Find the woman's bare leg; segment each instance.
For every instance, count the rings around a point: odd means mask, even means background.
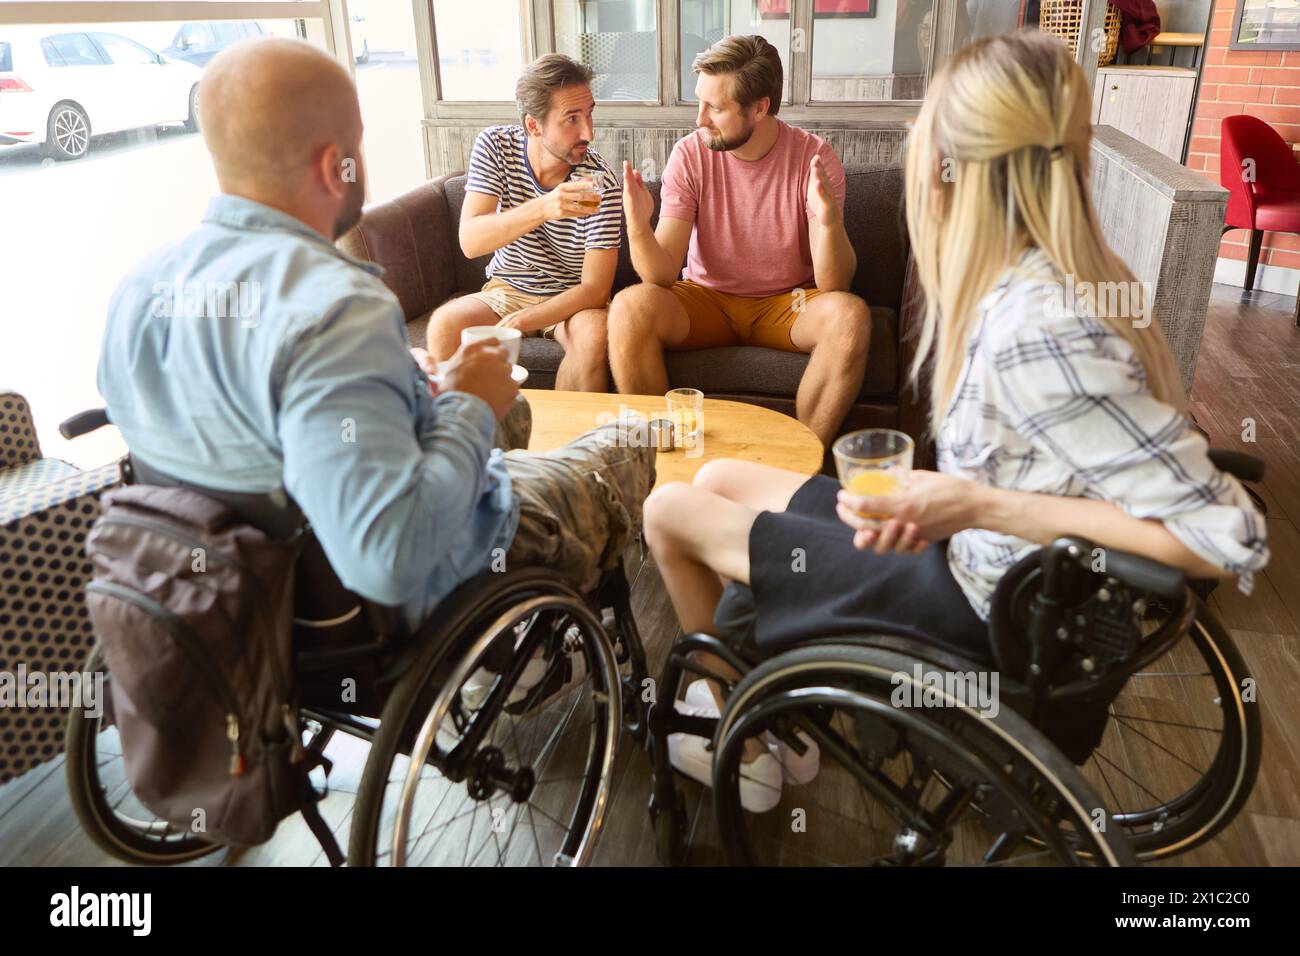
[[[810,477],[803,474],[743,460],[731,459],[716,459],[703,465],[693,479],[693,485],[755,510],[780,512],[785,510],[794,494]]]
[[[723,579],[749,583],[749,534],[758,511],[696,486],[675,482],[657,488],[646,501],[644,517],[647,540],[683,630],[688,633],[715,633],[713,618],[721,593]],[[700,654],[697,663],[728,680],[737,680],[741,675],[718,656]],[[747,741],[745,759],[750,761],[765,751],[760,741]],[[724,700],[720,687],[712,680],[707,683],[720,709]]]

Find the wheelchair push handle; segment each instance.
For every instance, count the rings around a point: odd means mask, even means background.
[[[74,415],[61,423],[58,430],[61,436],[66,439],[72,439],[89,433],[110,423],[106,409],[98,408],[84,411]]]

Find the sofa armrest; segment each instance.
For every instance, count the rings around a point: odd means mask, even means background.
[[[40,458],[41,452],[29,403],[23,395],[0,386],[0,470],[18,466]]]
[[[443,185],[451,175],[436,178],[391,200],[368,207],[357,225],[337,241],[338,247],[348,255],[376,263],[385,269],[383,280],[398,298],[407,321],[423,317],[454,294],[457,286],[452,244],[457,242],[458,224],[454,223]]]

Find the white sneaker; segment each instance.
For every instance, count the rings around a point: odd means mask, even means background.
[[[688,685],[685,697],[685,703],[689,706],[699,708],[710,712],[708,716],[719,717],[720,711],[716,701],[705,679],[699,679]]]
[[[520,702],[547,676],[552,662],[545,657],[543,647],[538,647],[508,696],[506,707]],[[461,690],[462,701],[467,709],[473,711],[479,708],[499,675],[480,666],[466,681]],[[582,680],[586,675],[586,657],[581,651],[580,631],[575,624],[566,634],[563,643],[563,651],[568,657],[570,674],[560,687]]]
[[[782,771],[775,757],[770,752],[761,755],[751,763],[741,763],[740,796],[742,807],[750,812],[759,813],[767,812],[780,804]],[[703,737],[684,733],[669,734],[668,745],[670,761],[677,770],[711,788],[713,757],[710,741]],[[693,696],[691,692],[697,683],[708,698],[708,706],[695,706],[684,701],[674,701],[676,711],[689,716],[715,718],[720,714],[706,686],[702,680],[693,683],[688,689],[688,696],[698,700],[702,697],[698,689]]]
[[[806,749],[802,756],[770,733],[766,737],[769,749],[782,768],[783,778],[786,783],[798,785],[806,785],[816,778],[819,771],[819,749],[815,741],[802,731],[796,731],[797,736]]]
[[[800,741],[807,747],[802,757],[770,733],[766,735],[766,741],[771,752],[782,768],[784,783],[806,785],[816,778],[819,771],[819,749],[814,741],[801,731],[797,731]],[[719,716],[718,707],[705,679],[699,679],[689,684],[685,697],[686,705],[708,712],[704,716]]]

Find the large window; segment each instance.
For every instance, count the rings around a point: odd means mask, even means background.
[[[980,37],[1035,25],[1038,0],[471,0],[428,0],[437,51],[438,77],[428,79],[433,120],[503,120],[511,111],[514,83],[527,58],[557,50],[594,68],[593,93],[607,108],[600,113],[603,123],[628,126],[691,123],[696,81],[692,68],[695,57],[728,34],[758,34],[769,40],[780,53],[785,75],[783,115],[797,122],[904,122],[924,96],[931,74],[954,50]],[[1083,0],[1084,10],[1107,0]],[[847,104],[858,104],[855,113],[845,112]]]
[[[594,69],[592,92],[597,101],[646,101],[657,103],[659,99],[657,25],[657,0],[558,0],[554,4],[556,50],[578,60]]]
[[[0,384],[23,392],[32,403],[43,452],[88,467],[105,464],[124,450],[114,430],[104,430],[69,443],[57,434],[57,423],[74,413],[101,404],[95,380],[100,341],[111,295],[124,275],[151,251],[194,230],[218,187],[208,154],[193,122],[202,115],[194,94],[208,61],[223,47],[247,36],[303,37],[325,49],[329,32],[319,16],[295,19],[245,18],[226,21],[110,20],[111,8],[98,20],[73,22],[57,8],[65,7],[84,18],[98,5],[49,3],[51,24],[8,24],[0,6],[0,216],[5,232],[0,300]],[[415,134],[401,148],[413,151],[418,178],[423,178],[423,154],[418,134],[421,111],[417,78],[410,125]],[[327,4],[283,2],[273,6],[320,13]],[[268,4],[254,4],[262,15]]]
[[[422,125],[424,107],[419,66],[417,30],[410,3],[391,0],[348,0],[349,24],[357,90],[365,129],[364,147],[369,201],[384,202],[422,183],[427,177]]]
[[[452,101],[513,101],[516,83],[523,61],[519,0],[433,0],[441,99]]]
[[[683,102],[696,103],[695,86],[697,78],[692,69],[694,58],[724,36],[738,34],[762,36],[775,47],[781,58],[783,69],[783,102],[791,103],[791,22],[788,5],[780,0],[683,0],[680,9],[680,53],[681,75],[680,97]]]
[[[920,100],[924,95],[933,35],[934,0],[816,0],[813,17],[812,72],[810,97],[812,101]]]

